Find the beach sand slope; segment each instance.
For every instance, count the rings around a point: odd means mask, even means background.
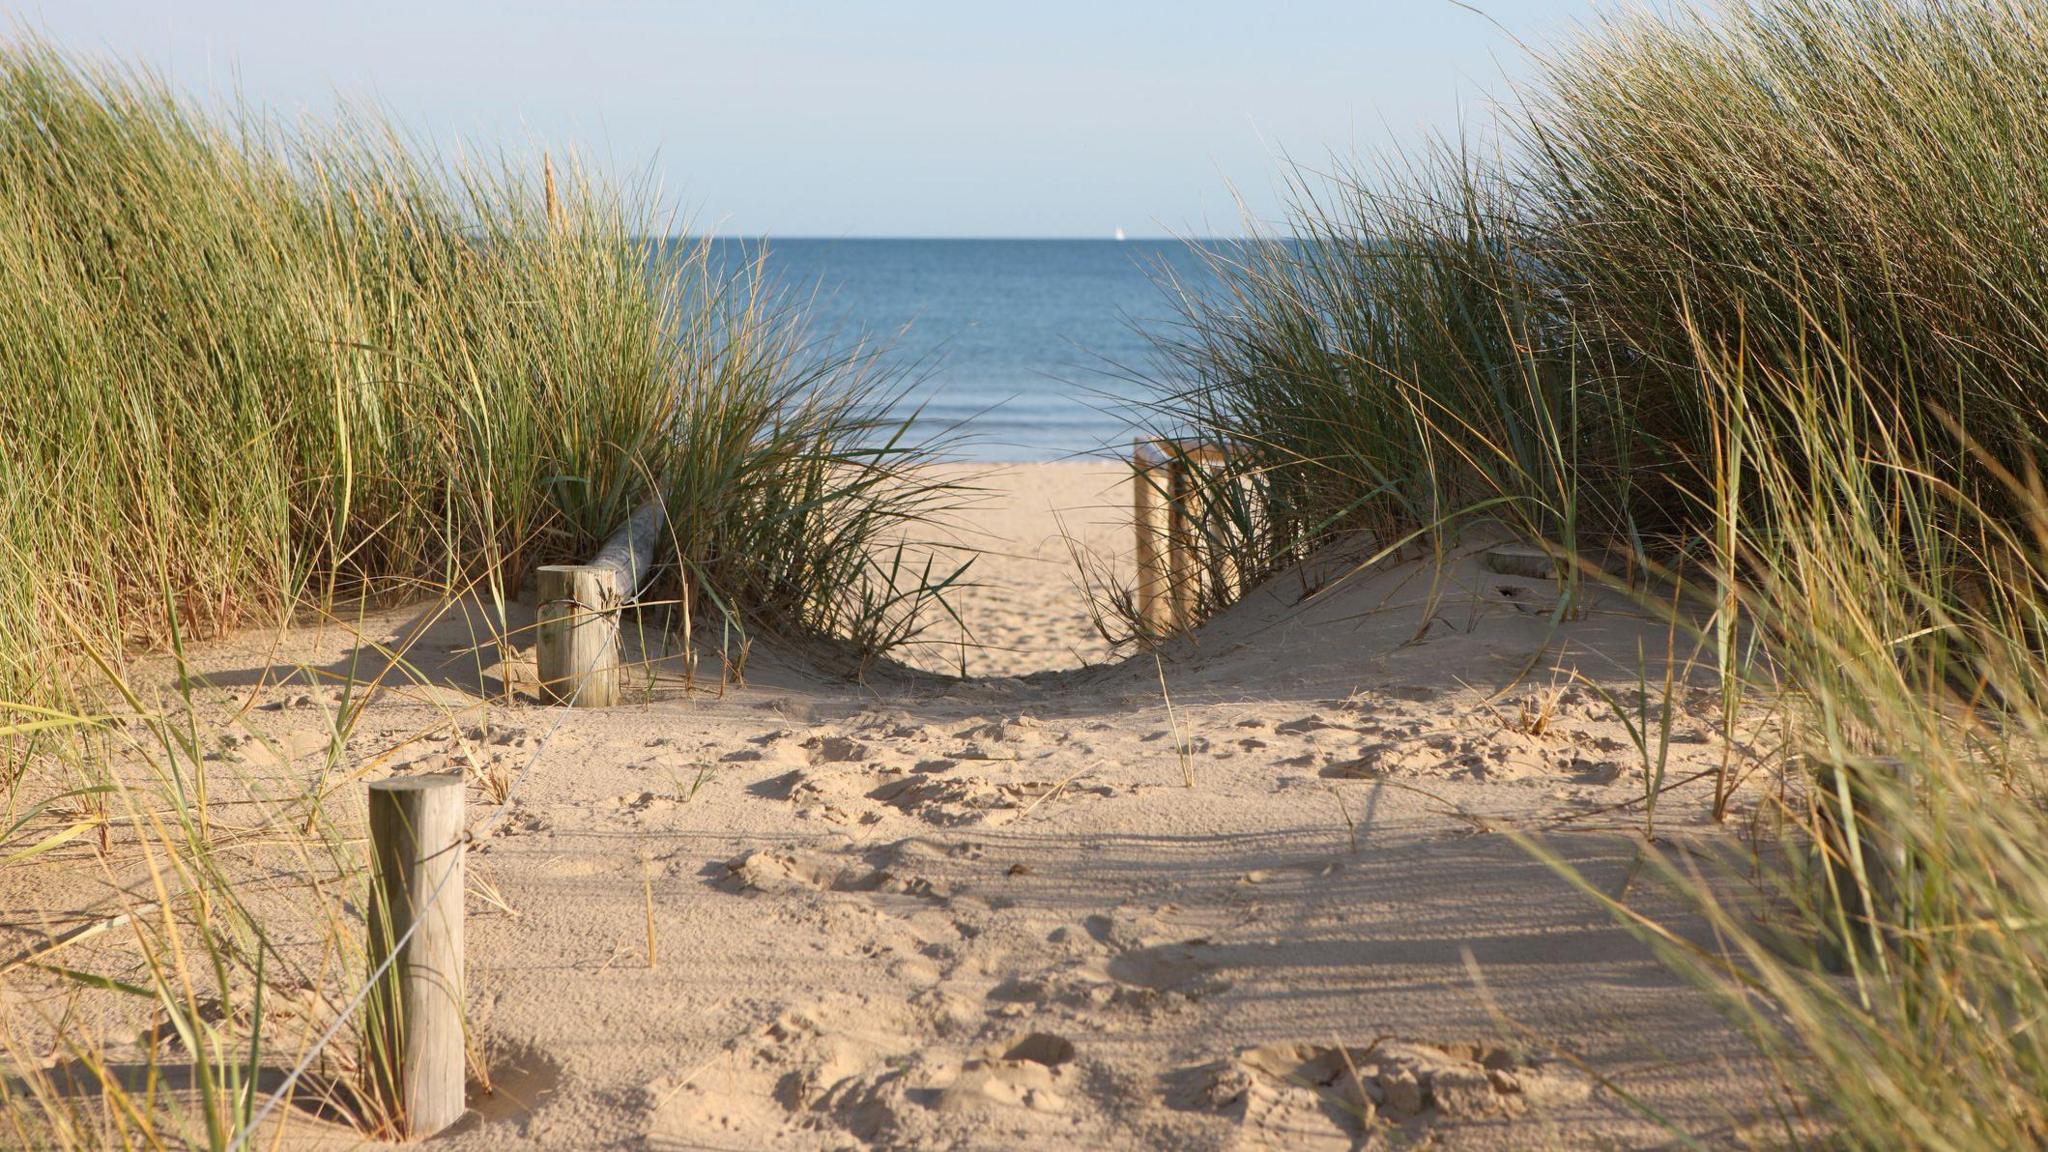
[[[996,651],[969,653],[970,679],[886,667],[850,683],[764,650],[751,656],[745,685],[718,687],[708,658],[687,690],[670,660],[615,710],[574,713],[496,697],[521,682],[520,657],[491,664],[461,611],[445,612],[412,643],[418,681],[381,693],[352,733],[338,812],[379,775],[460,769],[516,783],[509,806],[472,848],[468,943],[474,1030],[500,1086],[437,1145],[452,1149],[1303,1148],[1523,1149],[1664,1146],[1671,1136],[1631,1099],[1714,1146],[1769,1120],[1773,1089],[1740,1035],[1597,906],[1510,836],[1531,834],[1599,890],[1706,937],[1651,881],[1653,857],[1704,859],[1735,850],[1734,836],[1704,821],[1704,782],[1665,796],[1655,844],[1640,835],[1644,762],[1614,709],[1587,681],[1634,693],[1642,651],[1661,686],[1669,636],[1615,593],[1595,592],[1583,618],[1553,620],[1549,582],[1495,574],[1464,554],[1440,571],[1413,560],[1361,571],[1346,553],[1274,579],[1197,633],[1114,661],[1079,600],[1060,525],[1103,554],[1128,551],[1128,472],[1109,465],[1036,465],[1004,469],[972,542],[1005,541],[961,615]],[[280,753],[276,778],[303,778],[318,741],[293,742],[321,713],[277,677],[361,659],[360,638],[334,630],[239,638],[199,653],[208,705],[290,701],[241,713]],[[1680,781],[1720,762],[1709,689],[1678,682],[1668,777]],[[77,873],[49,866],[16,901],[52,910],[81,897]],[[340,1137],[295,1114],[286,1147]],[[408,635],[416,611],[371,620],[374,639]],[[482,783],[470,796],[476,819],[499,815]]]

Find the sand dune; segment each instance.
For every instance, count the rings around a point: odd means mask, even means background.
[[[967,542],[1008,541],[961,609],[970,630],[997,650],[969,653],[970,681],[905,669],[846,684],[757,652],[744,687],[687,690],[668,664],[622,708],[588,713],[482,701],[517,673],[467,652],[474,630],[453,612],[412,649],[431,682],[377,698],[349,743],[355,777],[464,768],[481,780],[518,780],[508,811],[473,848],[469,951],[475,1024],[503,1084],[440,1143],[450,1148],[1254,1148],[1662,1146],[1669,1135],[1626,1101],[1630,1096],[1714,1145],[1769,1119],[1770,1091],[1738,1035],[1612,920],[1505,834],[1535,833],[1601,889],[1656,909],[1646,853],[1710,854],[1733,837],[1703,824],[1703,783],[1664,797],[1658,845],[1639,836],[1643,762],[1609,705],[1572,675],[1634,688],[1639,641],[1661,666],[1667,635],[1613,594],[1597,594],[1585,618],[1552,624],[1545,582],[1497,575],[1460,556],[1437,578],[1418,562],[1356,572],[1346,555],[1274,581],[1194,636],[1115,662],[1078,600],[1059,523],[1102,552],[1127,547],[1122,470],[1088,464],[1007,468]],[[214,645],[200,656],[215,702],[242,702],[266,668],[342,666],[356,642],[332,631]],[[302,778],[316,749],[290,740],[324,713],[317,690],[271,685],[241,723],[270,738],[262,772]],[[1670,779],[1720,761],[1705,691],[1680,686]],[[76,878],[45,870],[16,902],[63,908],[80,894]],[[294,1141],[340,1136],[296,1115]],[[416,613],[375,622],[396,637]]]

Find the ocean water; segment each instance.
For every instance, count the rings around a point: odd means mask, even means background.
[[[919,378],[911,399],[923,405],[920,432],[951,430],[960,433],[956,456],[983,461],[1058,460],[1129,444],[1131,403],[1144,393],[1121,373],[1150,368],[1151,350],[1144,333],[1173,323],[1177,310],[1156,279],[1164,269],[1199,290],[1211,281],[1200,257],[1178,241],[842,239],[714,240],[713,259],[723,267],[737,266],[766,246],[767,277],[778,288],[806,299],[815,330],[847,339],[865,336],[886,346],[885,358]]]

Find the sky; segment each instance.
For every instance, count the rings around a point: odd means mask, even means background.
[[[620,180],[644,181],[695,230],[746,236],[1102,236],[1239,235],[1241,214],[1278,219],[1288,163],[1321,170],[1332,156],[1369,155],[1488,120],[1490,107],[1530,74],[1517,41],[1542,46],[1592,17],[1591,0],[1473,0],[1484,16],[1450,0],[1269,0],[1247,3],[1094,0],[818,0],[601,0],[580,4],[461,0],[0,0],[15,29],[36,31],[73,55],[145,63],[191,94],[320,120],[342,103],[372,106],[443,151],[501,154],[525,164],[544,148]]]

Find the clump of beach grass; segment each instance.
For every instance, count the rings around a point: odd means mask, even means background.
[[[820,344],[795,308],[762,288],[756,269],[714,269],[702,244],[662,239],[675,223],[643,196],[570,171],[555,198],[536,173],[440,164],[370,118],[292,132],[257,114],[207,116],[144,72],[77,63],[30,39],[0,54],[0,417],[0,557],[17,576],[0,595],[0,698],[48,699],[82,638],[112,652],[162,646],[174,615],[189,638],[362,594],[403,596],[475,584],[501,605],[533,563],[579,557],[650,496],[662,496],[696,596],[748,628],[841,638],[870,656],[911,632],[932,591],[877,568],[879,546],[946,502],[946,488],[916,476],[935,446],[908,440],[894,403],[903,389],[866,348]]]
[[[247,1147],[258,1126],[319,1113],[374,1135],[394,1125],[360,1089],[365,1033],[348,1007],[364,989],[361,781],[399,751],[354,741],[364,699],[391,680],[417,679],[402,642],[355,636],[377,669],[303,671],[328,708],[325,749],[244,758],[250,737],[185,663],[187,644],[234,628],[306,625],[346,634],[373,604],[402,600],[469,617],[476,651],[527,644],[508,609],[534,564],[580,559],[647,500],[661,504],[687,618],[726,638],[735,675],[755,634],[826,642],[860,666],[913,639],[959,573],[924,560],[916,539],[956,490],[920,469],[944,444],[910,438],[901,380],[867,347],[818,340],[795,304],[765,289],[759,268],[721,269],[650,198],[576,170],[448,165],[369,116],[293,130],[254,112],[206,112],[146,72],[77,62],[30,37],[0,45],[0,570],[0,878],[94,876],[100,899],[38,910],[47,932],[20,931],[1,971],[11,1009],[0,1016],[0,1144],[66,1148]],[[484,820],[506,813],[530,762],[473,778]]]
[[[360,700],[383,690],[429,687],[399,648],[378,674],[337,684],[317,668],[295,668],[267,691],[260,686],[238,704],[218,701],[176,644],[165,668],[132,678],[89,649],[103,703],[90,710],[8,705],[0,740],[27,750],[34,772],[8,793],[0,872],[34,911],[15,926],[0,971],[11,1000],[0,1029],[10,1073],[0,1080],[0,1131],[12,1146],[67,1149],[251,1148],[317,1121],[380,1137],[403,1129],[374,1084],[380,1038],[361,1009],[369,979],[363,783],[425,739],[465,743],[477,710],[446,711],[430,730],[365,742],[359,737]],[[326,740],[312,749],[267,740],[245,720],[260,699],[278,708],[299,681],[314,685]],[[485,838],[505,819],[527,772],[547,751],[544,739],[505,778],[465,771],[472,792],[468,835]],[[468,1057],[477,1082],[490,1089],[489,1036],[471,1031]],[[513,916],[484,869],[470,869],[469,893]]]
[[[1777,1065],[1785,1140],[1875,1148],[2034,1148],[2048,1137],[2048,1065],[2035,1034],[2048,994],[2048,886],[2035,847],[2047,836],[2048,679],[2048,490],[2041,481],[2048,182],[2048,9],[2015,0],[1732,0],[1709,9],[1633,10],[1599,20],[1538,60],[1537,78],[1478,147],[1444,145],[1409,160],[1298,183],[1291,234],[1209,251],[1223,290],[1182,294],[1185,324],[1160,345],[1157,424],[1238,445],[1239,474],[1275,511],[1239,549],[1247,573],[1272,573],[1327,542],[1361,531],[1385,544],[1446,537],[1472,517],[1504,521],[1557,556],[1568,575],[1628,589],[1655,578],[1642,606],[1710,655],[1729,737],[1743,708],[1769,708],[1775,740],[1724,760],[1712,797],[1716,817],[1732,813],[1743,774],[1762,772],[1777,786],[1747,794],[1762,846],[1725,875],[1650,856],[1717,931],[1709,949],[1611,899],[1613,911],[1725,1003]]]
[[[1741,560],[1730,597],[1768,648],[1770,684],[1758,669],[1752,694],[1782,700],[1784,739],[1760,806],[1769,849],[1729,873],[1657,863],[1717,929],[1718,950],[1686,945],[1637,912],[1609,905],[1749,1026],[1791,1090],[1787,1115],[1806,1109],[1853,1147],[2029,1148],[2048,1138],[2048,1070],[2032,1030],[2048,999],[2048,874],[2034,848],[2048,832],[2048,652],[2041,644],[2048,589],[2048,505],[2038,485],[2009,474],[1994,506],[1971,498],[1939,464],[1953,433],[1924,434],[1893,402],[1890,381],[1874,382],[1838,352],[1800,374],[1739,375],[1708,357],[1703,376],[1717,390],[1739,385],[1765,398],[1733,432],[1751,445],[1743,474],[1758,496],[1751,518],[1728,528]],[[1777,407],[1806,414],[1791,429],[1753,415]],[[1855,425],[1835,418],[1844,408],[1890,418]]]
[[[1985,0],[1943,5],[1884,0],[1760,0],[1656,15],[1630,12],[1603,19],[1537,62],[1538,82],[1477,137],[1376,164],[1340,164],[1331,179],[1298,178],[1288,234],[1196,248],[1220,278],[1220,291],[1174,285],[1185,322],[1158,343],[1157,423],[1242,446],[1243,472],[1276,511],[1246,557],[1267,572],[1338,530],[1413,531],[1480,505],[1545,542],[1597,535],[1626,542],[1639,561],[1651,540],[1701,539],[1717,492],[1753,499],[1705,474],[1729,419],[1698,380],[1700,342],[1741,370],[1795,368],[1819,355],[1815,334],[1830,338],[1917,423],[1932,403],[1969,424],[1971,441],[2010,464],[2034,451],[2048,286],[2039,221],[2048,205],[2048,175],[2027,158],[2048,154],[2035,83],[2048,17],[2037,5]],[[1991,513],[2013,498],[1960,442],[1929,443]]]

